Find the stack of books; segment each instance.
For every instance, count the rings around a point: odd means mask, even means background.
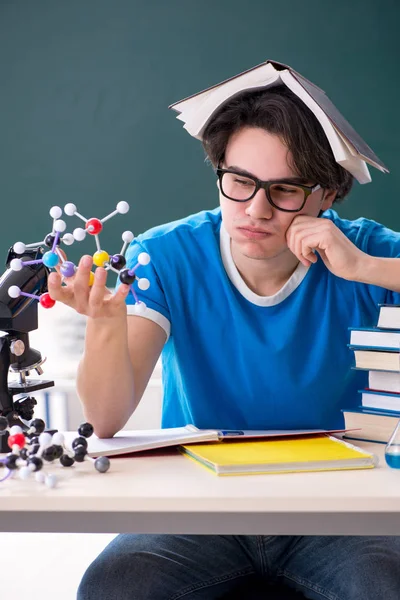
[[[380,305],[378,322],[376,328],[350,328],[350,342],[349,347],[354,351],[355,361],[355,368],[368,371],[368,386],[360,391],[360,406],[356,409],[344,409],[345,427],[349,429],[356,428],[360,430],[348,432],[345,437],[350,438],[376,442],[387,443],[391,435],[400,419],[400,305]]]

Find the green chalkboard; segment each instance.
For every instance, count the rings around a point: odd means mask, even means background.
[[[337,208],[342,216],[351,218],[362,216],[376,219],[394,228],[400,229],[400,176],[397,168],[400,156],[400,128],[397,109],[400,86],[398,62],[400,55],[398,28],[400,9],[399,0],[344,0],[299,2],[295,0],[201,1],[129,0],[0,0],[0,155],[1,233],[0,258],[14,241],[33,242],[42,239],[51,227],[49,207],[74,202],[85,217],[108,215],[120,200],[127,200],[132,208],[126,217],[117,216],[105,226],[101,245],[114,252],[120,248],[122,230],[131,229],[136,235],[150,227],[218,204],[213,171],[205,164],[201,144],[186,133],[167,105],[269,58],[289,64],[324,89],[345,116],[392,172],[386,176],[372,169],[373,183],[363,186],[356,184],[347,202]],[[81,224],[77,219],[67,218],[69,230]],[[94,244],[85,241],[81,247],[94,252]]]

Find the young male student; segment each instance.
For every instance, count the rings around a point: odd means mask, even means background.
[[[329,142],[318,120],[299,98],[283,86],[254,91],[246,91],[227,101],[212,117],[202,137],[205,150],[216,171],[221,206],[151,230],[135,239],[128,252],[128,262],[134,264],[139,252],[149,252],[152,262],[140,272],[151,281],[150,289],[140,295],[147,307],[141,315],[135,314],[126,285],[121,285],[113,296],[106,291],[106,271],[98,267],[91,291],[88,285],[91,257],[83,257],[73,282],[63,286],[56,272],[49,277],[50,294],[88,317],[85,352],[80,364],[77,382],[86,416],[99,436],[109,437],[122,428],[139,402],[159,356],[162,351],[164,395],[162,423],[165,428],[191,423],[201,428],[291,429],[296,428],[339,428],[343,426],[341,408],[358,405],[358,389],[365,385],[365,373],[351,370],[352,354],[347,347],[350,326],[371,326],[376,323],[379,302],[400,302],[400,235],[375,222],[363,218],[353,221],[341,219],[331,207],[348,194],[354,177],[335,161]],[[78,599],[212,600],[233,592],[240,583],[256,574],[265,581],[265,598],[269,598],[268,584],[279,582],[302,592],[305,597],[320,600],[398,600],[400,596],[400,539],[396,537],[119,535],[86,571],[78,592]]]

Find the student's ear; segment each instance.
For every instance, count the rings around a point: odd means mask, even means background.
[[[337,194],[336,190],[324,189],[323,192],[324,192],[321,201],[320,207],[320,211],[324,211],[330,209],[335,199]]]

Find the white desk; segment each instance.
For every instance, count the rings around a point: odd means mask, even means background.
[[[369,534],[400,534],[400,471],[390,469],[386,466],[383,455],[384,445],[357,443],[380,456],[380,466],[371,470],[229,477],[218,477],[178,454],[112,459],[110,472],[98,474],[90,461],[69,469],[62,468],[58,463],[47,467],[48,472],[54,472],[60,475],[60,487],[49,489],[33,480],[23,481],[17,478],[0,483],[0,531],[43,532],[98,532],[256,534]]]

